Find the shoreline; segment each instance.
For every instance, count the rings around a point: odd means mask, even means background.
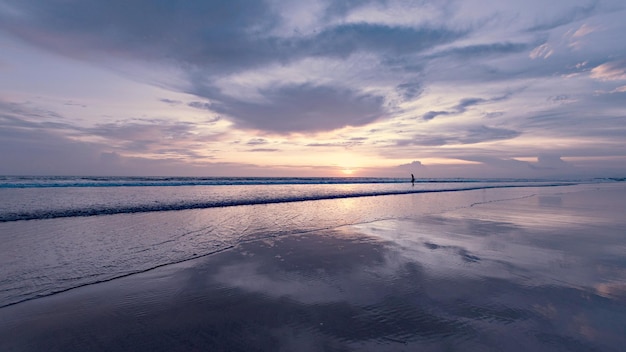
[[[615,350],[626,342],[626,292],[622,251],[626,243],[620,230],[626,223],[620,216],[626,208],[626,190],[623,186],[606,189],[544,195],[491,202],[414,217],[382,220],[247,241],[225,250],[124,277],[1,308],[0,321],[0,349],[9,351],[62,350],[187,350],[211,348],[217,350],[309,349],[314,350],[386,350],[409,349],[510,350],[590,349]]]

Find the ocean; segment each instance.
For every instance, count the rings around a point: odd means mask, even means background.
[[[78,289],[136,277],[194,262],[248,246],[349,228],[359,233],[360,238],[371,238],[403,247],[402,254],[410,253],[414,262],[431,268],[440,280],[469,265],[486,265],[485,252],[473,249],[487,234],[496,236],[514,222],[517,211],[506,211],[506,203],[536,200],[538,209],[551,209],[542,219],[541,212],[524,218],[527,225],[544,220],[560,226],[576,220],[558,213],[563,206],[560,195],[624,187],[623,179],[572,180],[451,179],[445,180],[418,180],[413,184],[407,179],[379,178],[203,178],[181,177],[27,177],[5,176],[0,179],[0,312],[33,301],[62,295]],[[485,227],[469,240],[454,243],[456,234],[445,232],[453,219],[441,224],[441,232],[425,240],[421,225],[430,224],[442,214],[454,214],[483,207],[494,207],[486,216],[507,216]],[[501,273],[499,280],[520,281],[520,275],[541,278],[547,286],[556,285],[565,277],[534,267],[526,259],[522,260],[525,272],[505,268],[519,264],[515,253],[489,247],[507,245],[503,236],[485,245]],[[391,337],[385,341],[411,341],[405,330],[405,338]],[[457,259],[442,259],[439,254],[448,251]],[[605,215],[597,214],[586,222],[594,224]],[[582,287],[587,284],[570,282],[566,287]],[[389,230],[398,224],[406,224],[404,230]],[[622,238],[615,243],[622,249],[626,240]],[[562,246],[570,245],[569,239],[560,239]],[[503,308],[515,310],[516,301]],[[624,270],[626,265],[620,264],[614,270]],[[245,287],[256,285],[236,281]],[[601,223],[611,229],[617,225]],[[622,293],[617,294],[618,301],[623,299]],[[501,326],[508,324],[505,316]],[[277,258],[286,255],[279,251]],[[530,255],[526,248],[522,254]],[[604,241],[599,235],[595,240]]]
[[[460,192],[498,188],[515,189],[577,184],[572,181],[490,180],[419,180],[413,185],[405,179],[381,178],[206,178],[184,177],[27,177],[5,176],[0,178],[0,231],[4,245],[0,251],[0,307],[90,284],[213,253],[249,240],[402,216],[412,213],[414,209],[397,209],[388,197],[425,193]],[[336,209],[332,212],[324,212],[326,204],[333,208],[357,198],[363,198],[362,205],[355,209]],[[454,206],[470,205],[474,200],[468,199]]]
[[[480,189],[565,185],[579,183],[574,181],[486,180],[419,180],[412,184],[405,179],[383,178],[221,178],[149,177],[8,177],[0,177],[0,190],[2,197],[0,208],[0,222],[117,214],[212,208],[335,199],[448,191],[464,191]]]

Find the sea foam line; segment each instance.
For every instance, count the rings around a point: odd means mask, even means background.
[[[26,212],[13,212],[0,214],[0,222],[4,222],[47,219],[109,215],[153,212],[172,211],[225,207],[259,205],[297,202],[365,197],[427,193],[453,192],[502,188],[537,187],[546,187],[570,185],[575,183],[551,183],[553,184],[530,185],[495,185],[473,186],[449,189],[419,190],[395,190],[371,192],[340,193],[330,194],[309,195],[296,197],[287,197],[240,199],[218,201],[196,202],[165,204],[147,204],[131,206],[70,209],[50,210],[42,210]]]

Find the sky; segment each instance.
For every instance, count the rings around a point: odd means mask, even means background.
[[[625,177],[626,171],[626,4],[623,0],[530,0],[520,1],[464,0],[229,1],[181,0],[0,0],[0,175],[315,176],[450,177],[501,177],[524,178],[578,177]]]

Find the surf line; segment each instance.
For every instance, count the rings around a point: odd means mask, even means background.
[[[0,214],[0,222],[39,220],[62,218],[82,217],[139,213],[201,209],[272,204],[325,200],[383,196],[430,193],[456,192],[489,189],[534,187],[548,187],[574,185],[574,183],[556,183],[554,184],[530,185],[503,185],[475,186],[447,189],[421,190],[398,190],[379,192],[342,193],[336,194],[315,195],[296,197],[288,197],[227,200],[219,202],[205,202],[150,205],[143,205],[131,207],[123,207],[51,210],[45,210],[29,212],[19,212]]]

